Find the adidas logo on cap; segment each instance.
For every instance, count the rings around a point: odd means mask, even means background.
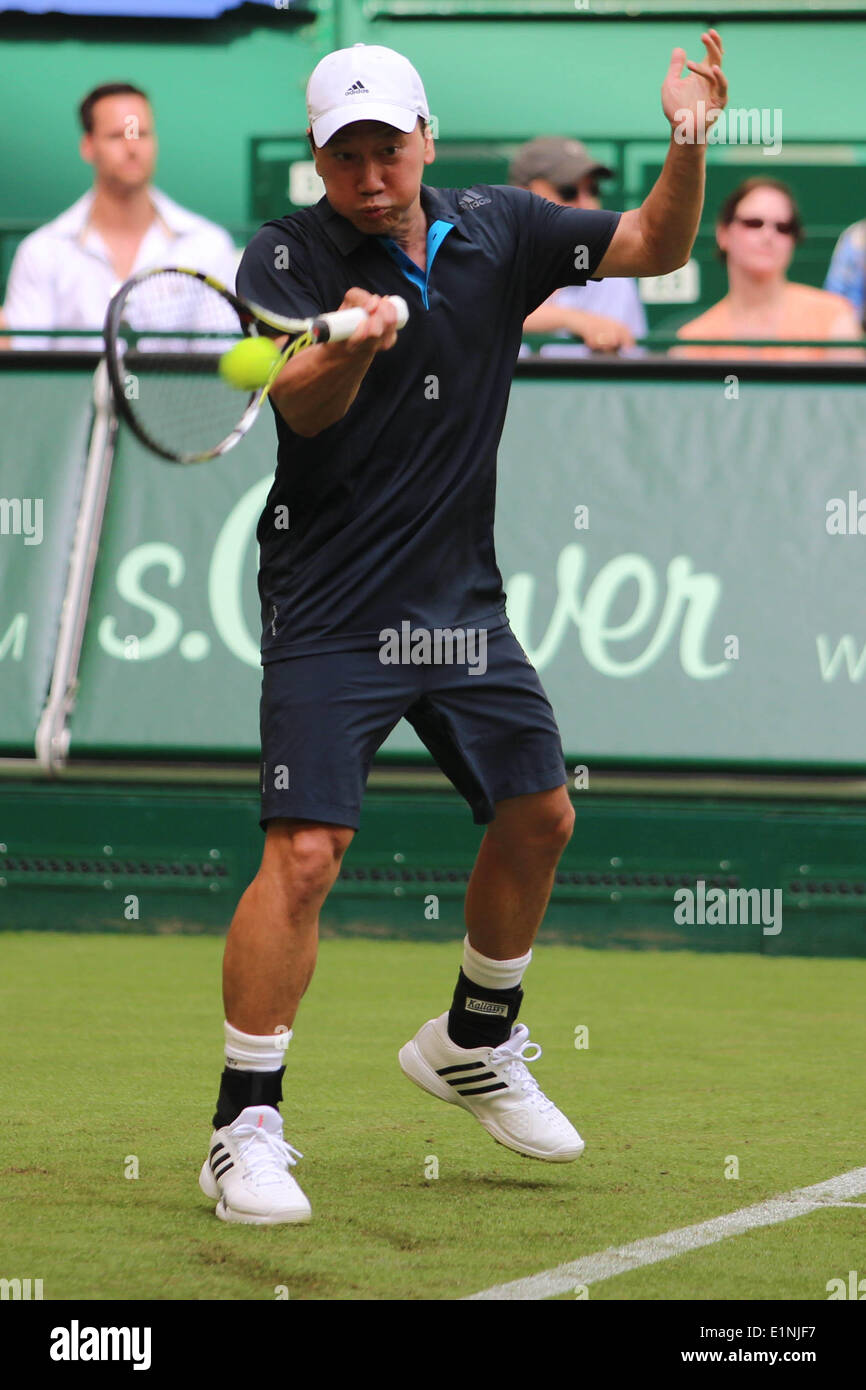
[[[307,84],[306,99],[307,113],[316,146],[323,147],[338,130],[357,121],[381,118],[383,106],[393,118],[391,124],[407,133],[416,128],[419,115],[429,120],[429,109],[420,76],[404,56],[388,48],[377,45],[358,44],[326,54],[316,66]]]

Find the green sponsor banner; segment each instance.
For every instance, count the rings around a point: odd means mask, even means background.
[[[0,752],[33,755],[35,732],[50,684],[60,616],[83,481],[92,410],[92,371],[52,369],[41,372],[19,368],[11,354],[1,354],[5,359],[0,375],[0,661]]]
[[[718,380],[685,379],[661,368],[657,377],[520,378],[515,382],[500,452],[496,542],[513,628],[536,667],[553,703],[569,758],[636,761],[862,766],[866,759],[859,715],[866,678],[866,481],[861,502],[856,490],[866,435],[866,400],[861,385],[814,380],[739,381],[720,366]],[[121,433],[81,666],[81,692],[72,721],[72,757],[104,754],[239,757],[258,756],[259,638],[255,527],[273,477],[273,424],[265,418],[227,458],[187,469],[160,463]],[[384,746],[384,754],[426,754],[404,720]]]
[[[71,722],[71,757],[111,755],[249,758],[258,755],[258,700],[261,682],[256,527],[272,482],[275,463],[275,432],[266,415],[243,441],[226,456],[199,465],[177,466],[162,461],[145,450],[123,426],[120,430],[80,666],[80,695]]]
[[[866,759],[862,712],[866,666],[866,486],[862,470],[866,432],[866,398],[861,384],[748,382],[720,367],[718,380],[538,381],[514,387],[500,454],[496,547],[508,594],[509,617],[550,695],[568,753],[608,759],[863,765]]]

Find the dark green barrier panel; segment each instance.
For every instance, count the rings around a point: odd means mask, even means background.
[[[92,367],[54,365],[40,370],[30,355],[0,353],[0,752],[33,757],[35,732],[50,682],[57,632],[85,467],[92,410]]]
[[[589,793],[573,798],[579,820],[559,867],[541,937],[597,947],[755,951],[776,955],[863,956],[866,952],[866,887],[862,809],[839,803],[752,802],[704,797],[646,799]],[[255,788],[39,783],[18,785],[0,780],[0,929],[47,928],[52,930],[165,933],[225,930],[243,891],[258,868],[263,843]],[[365,798],[360,828],[322,912],[322,932],[430,939],[463,937],[466,887],[482,834],[456,792],[372,791]],[[764,890],[766,911],[732,922],[697,919],[693,925],[675,920],[676,893],[703,880],[708,891]]]

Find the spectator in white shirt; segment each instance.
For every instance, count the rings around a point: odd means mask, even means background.
[[[614,278],[561,288],[527,318],[523,327],[526,333],[551,334],[581,338],[582,344],[544,345],[541,350],[542,355],[588,357],[595,351],[631,350],[631,356],[641,353],[634,340],[647,334],[647,321],[634,278]],[[539,137],[520,147],[509,169],[509,181],[559,205],[598,210],[602,206],[599,195],[599,179],[612,177],[612,170],[593,159],[581,141],[557,137]]]
[[[81,157],[94,168],[94,187],[58,217],[25,238],[15,253],[2,314],[11,329],[101,329],[109,300],[120,284],[135,272],[161,265],[179,264],[207,272],[233,289],[239,256],[227,231],[182,207],[151,185],[158,151],[152,112],[146,93],[124,82],[95,87],[81,103]],[[102,349],[102,339],[44,339],[13,336],[12,345],[19,348]]]

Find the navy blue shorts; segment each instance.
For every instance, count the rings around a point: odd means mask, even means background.
[[[496,801],[558,787],[567,781],[560,735],[552,709],[535,670],[507,624],[487,634],[483,663],[478,648],[461,664],[382,664],[379,649],[290,657],[264,665],[260,717],[261,741],[261,828],[275,817],[301,818],[359,829],[362,798],[373,757],[402,716],[408,720],[438,765],[469,804],[477,825],[494,820]]]

